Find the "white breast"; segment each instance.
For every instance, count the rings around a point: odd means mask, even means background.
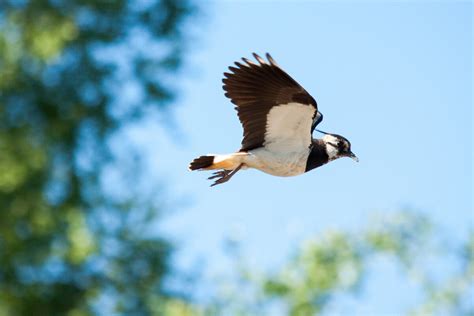
[[[249,151],[249,155],[245,157],[245,161],[244,162],[247,167],[254,168],[272,175],[284,177],[300,175],[305,172],[307,160],[310,152],[310,148],[297,152],[281,152],[277,153],[273,151],[269,151],[267,148],[264,147]]]

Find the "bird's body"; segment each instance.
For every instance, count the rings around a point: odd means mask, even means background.
[[[275,176],[288,177],[303,174],[305,171],[307,159],[309,155],[310,149],[308,148],[293,152],[282,153],[278,152],[276,153],[263,147],[250,151],[247,159],[249,168],[254,168]]]
[[[226,78],[223,79],[226,94],[236,106],[239,118],[244,128],[244,136],[241,149],[235,153],[224,155],[208,155],[199,157],[193,160],[189,166],[189,170],[211,170],[222,169],[208,179],[217,179],[214,185],[228,181],[239,169],[254,168],[275,176],[289,177],[299,175],[340,157],[344,156],[355,157],[350,150],[350,143],[342,136],[327,133],[322,139],[312,139],[312,133],[315,128],[322,120],[322,115],[318,110],[316,101],[295,81],[275,63],[268,53],[267,57],[270,63],[265,62],[262,58],[254,54],[259,64],[254,63],[244,58],[246,64],[236,63],[237,67],[228,67],[234,73],[225,73]]]
[[[305,172],[307,159],[310,151],[308,148],[299,152],[277,153],[271,151],[266,148],[262,147],[246,152],[241,152],[225,155],[214,155],[213,165],[221,167],[217,169],[235,170],[240,165],[242,165],[242,169],[253,168],[275,176],[287,177],[299,175]]]

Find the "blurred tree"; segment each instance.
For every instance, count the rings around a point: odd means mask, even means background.
[[[237,276],[220,284],[220,290],[210,305],[204,305],[195,315],[207,314],[212,315],[258,315],[285,315],[300,316],[346,314],[352,311],[341,310],[340,299],[352,295],[357,299],[364,289],[364,285],[373,271],[375,261],[386,258],[385,265],[396,264],[400,269],[401,274],[417,284],[421,300],[420,304],[407,311],[407,315],[474,315],[474,233],[461,245],[449,245],[438,239],[439,231],[423,216],[403,212],[392,217],[376,221],[360,232],[329,231],[321,235],[306,241],[291,260],[275,273],[259,273],[247,264],[238,243],[230,242],[228,249],[231,257],[236,264]],[[439,267],[444,267],[440,276]],[[367,313],[373,314],[367,306]]]
[[[131,315],[161,313],[167,296],[162,287],[162,281],[168,270],[167,262],[171,247],[167,241],[146,232],[146,227],[158,212],[155,206],[136,189],[138,179],[134,178],[136,163],[129,166],[129,173],[115,178],[124,179],[123,185],[105,179],[104,172],[113,173],[114,155],[110,148],[110,141],[124,124],[137,119],[154,108],[163,109],[173,100],[169,77],[179,68],[184,48],[184,24],[195,8],[186,0],[115,1],[41,0],[1,0],[0,6],[0,315],[83,315],[110,312]]]

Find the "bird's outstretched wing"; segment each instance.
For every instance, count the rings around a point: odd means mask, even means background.
[[[292,151],[311,146],[312,132],[316,126],[322,119],[322,115],[317,109],[317,103],[309,93],[284,71],[280,68],[268,53],[266,55],[268,62],[254,53],[253,55],[259,64],[242,57],[243,63],[235,62],[236,67],[229,67],[231,73],[224,73],[223,86],[226,95],[234,103],[244,130],[241,151],[247,151],[264,146],[272,151]]]

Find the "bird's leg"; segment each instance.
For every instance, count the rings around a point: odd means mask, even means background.
[[[230,180],[232,176],[240,170],[242,166],[242,164],[241,163],[238,167],[231,171],[227,170],[223,170],[215,172],[212,176],[208,178],[209,180],[213,179],[218,178],[211,186],[211,187],[216,185],[224,183]]]
[[[217,178],[222,178],[228,176],[231,171],[232,170],[228,170],[222,169],[224,170],[220,170],[213,173],[211,177],[207,178],[210,180]]]

